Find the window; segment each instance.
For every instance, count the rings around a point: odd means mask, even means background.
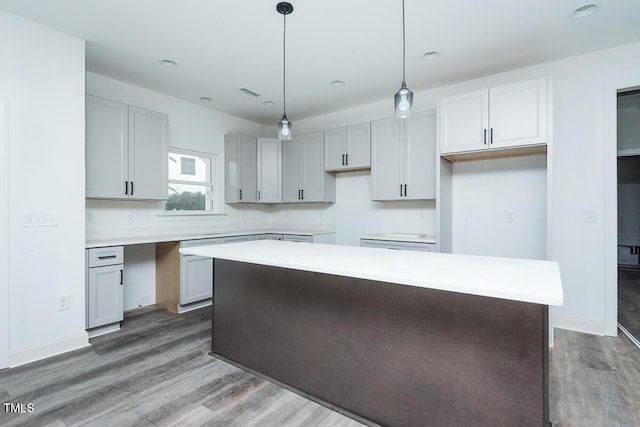
[[[168,199],[164,207],[166,213],[221,213],[221,191],[216,182],[223,182],[218,177],[219,169],[218,154],[186,151],[170,148],[168,154]]]

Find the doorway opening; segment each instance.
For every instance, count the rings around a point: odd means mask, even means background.
[[[640,348],[640,88],[632,88],[618,91],[617,98],[617,203],[618,265],[618,327]]]

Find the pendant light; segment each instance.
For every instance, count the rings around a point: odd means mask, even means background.
[[[281,119],[278,123],[278,136],[279,140],[291,140],[292,134],[292,123],[287,119],[286,110],[286,15],[292,13],[293,7],[289,2],[281,2],[277,4],[276,9],[279,13],[283,15],[283,115]]]
[[[410,117],[412,113],[413,93],[406,85],[405,76],[405,2],[402,0],[402,34],[403,38],[402,63],[402,83],[400,88],[396,93],[394,98],[395,112],[395,116],[399,118],[405,118]]]

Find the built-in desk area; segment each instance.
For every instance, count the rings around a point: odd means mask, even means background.
[[[298,244],[276,241],[257,241],[180,249],[180,253],[214,258],[212,353],[337,407],[354,417],[384,425],[468,425],[471,419],[475,425],[548,425],[548,306],[563,305],[563,291],[557,262],[380,249],[366,247]]]

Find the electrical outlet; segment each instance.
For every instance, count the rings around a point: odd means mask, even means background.
[[[515,222],[515,213],[513,210],[509,209],[507,210],[505,210],[505,222]]]
[[[588,223],[596,223],[597,221],[597,215],[596,210],[591,209],[587,209],[585,212],[585,222]]]
[[[146,296],[141,296],[139,299],[139,305],[142,305],[149,304],[151,299],[150,295],[144,295]]]
[[[68,295],[59,295],[57,298],[57,302],[56,306],[58,312],[59,311],[69,310],[70,306],[70,296]]]
[[[90,210],[87,210],[86,213],[86,219],[87,223],[92,223],[94,220],[94,212]]]

